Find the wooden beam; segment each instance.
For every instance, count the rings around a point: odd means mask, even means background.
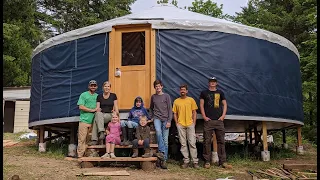
[[[252,144],[253,140],[252,134],[252,130],[253,129],[249,128],[249,143]]]
[[[265,121],[263,121],[262,124],[262,129],[263,143],[263,150],[266,151],[268,150],[267,137],[267,126]]]
[[[77,174],[77,176],[129,176],[130,174],[126,171],[105,171],[103,172],[92,172]]]
[[[157,161],[157,157],[153,157],[145,158],[139,157],[135,158],[129,157],[117,157],[113,159],[111,158],[92,157],[82,157],[77,160],[82,162],[85,161],[93,162],[96,161],[100,162],[103,161],[119,162],[120,161],[131,162],[135,162],[152,161]]]
[[[216,135],[214,131],[213,136],[213,152],[217,152],[218,151],[217,142]]]
[[[297,145],[298,147],[302,146],[302,141],[301,130],[301,126],[298,126],[297,131]]]
[[[105,149],[105,145],[94,145],[92,146],[88,146],[87,149]],[[125,146],[115,145],[115,148],[132,148],[132,145]],[[150,148],[158,148],[158,144],[150,144]],[[139,146],[139,148],[143,148],[143,146]]]
[[[151,32],[150,42],[151,47],[150,52],[151,50],[150,56],[151,54],[150,61],[150,86],[151,84],[150,90],[150,94],[151,92],[150,96],[152,95],[155,90],[154,91],[153,83],[156,79],[156,34],[155,29],[152,29]]]
[[[115,86],[115,79],[114,81],[115,75],[115,44],[116,46],[115,39],[115,28],[113,27],[111,32],[109,32],[109,78],[108,82],[112,84],[110,85]]]
[[[282,136],[283,144],[286,144],[286,138],[285,129],[282,129]]]
[[[44,134],[45,130],[44,132],[45,127],[44,126],[40,126],[39,135],[39,143],[44,143],[45,142],[44,139]]]
[[[73,125],[71,125],[70,130],[70,144],[75,144],[75,132],[76,134],[75,130],[75,126]]]

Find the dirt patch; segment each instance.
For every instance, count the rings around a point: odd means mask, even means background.
[[[235,169],[227,170],[214,166],[209,169],[200,168],[198,171],[191,168],[185,169],[181,169],[176,162],[169,162],[168,165],[169,169],[167,170],[157,169],[151,172],[146,172],[133,166],[134,167],[106,167],[84,168],[80,168],[77,161],[64,160],[63,156],[50,155],[49,152],[42,154],[38,152],[36,147],[34,147],[34,142],[21,142],[11,147],[4,147],[4,179],[8,179],[14,175],[18,175],[22,179],[49,179],[65,179],[69,180],[78,179],[110,179],[115,180],[136,179],[147,180],[152,179],[156,180],[161,179],[166,179],[170,180],[179,179],[190,179],[204,180],[209,179],[224,178],[233,176],[236,179],[251,179],[251,176],[247,174],[246,170],[260,169],[264,167],[279,166],[284,163],[316,163],[317,155],[314,149],[308,147],[309,151],[307,151],[305,155],[289,159],[273,160],[269,162],[254,161],[246,162],[239,161],[233,164]],[[110,177],[100,176],[92,176],[80,177],[75,175],[88,172],[118,171],[120,170],[125,170],[129,172],[131,176],[114,176]]]

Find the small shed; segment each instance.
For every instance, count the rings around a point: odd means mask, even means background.
[[[30,105],[30,87],[4,87],[3,90],[3,123],[3,131],[6,132],[15,133],[29,131],[28,124]]]

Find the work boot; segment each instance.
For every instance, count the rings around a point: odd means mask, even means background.
[[[134,158],[138,157],[138,149],[133,149],[133,153],[132,158]]]
[[[164,153],[159,152],[155,154],[158,158],[159,160],[164,161]]]
[[[98,145],[98,141],[97,140],[93,140],[88,143],[89,146]]]
[[[161,161],[161,164],[160,165],[162,169],[167,169],[167,165],[166,161]]]
[[[143,158],[147,158],[152,157],[152,156],[150,152],[150,148],[146,148],[144,154],[142,156]]]
[[[129,145],[132,145],[132,141],[134,140],[134,134],[133,136],[134,130],[133,128],[128,128],[128,141]]]
[[[204,168],[209,169],[210,167],[211,166],[209,161],[206,161],[204,165]]]
[[[119,144],[123,146],[128,146],[129,145],[127,133],[127,128],[125,127],[121,127],[122,135],[123,137],[123,141]]]
[[[195,169],[200,169],[200,165],[199,167],[198,163],[194,163],[193,166]]]
[[[99,133],[99,138],[97,139],[101,140],[104,140],[105,139],[105,135],[103,131],[102,131],[100,132]]]
[[[221,166],[224,168],[228,169],[232,169],[232,165],[230,165],[225,162],[224,163],[223,162]]]
[[[181,166],[182,169],[185,169],[189,167],[189,163],[183,163]]]

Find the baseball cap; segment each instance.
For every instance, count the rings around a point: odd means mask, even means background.
[[[209,82],[212,81],[217,81],[217,78],[215,77],[210,77],[208,78]]]
[[[90,80],[89,83],[89,85],[94,84],[98,85],[96,84],[98,83],[94,80]]]

